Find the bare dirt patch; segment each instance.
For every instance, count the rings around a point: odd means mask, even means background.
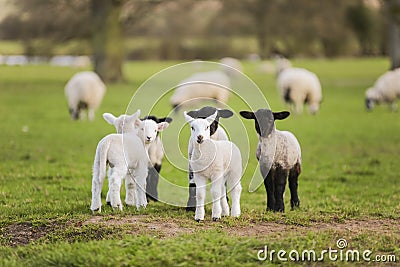
[[[184,221],[177,219],[156,218],[145,215],[140,215],[136,216],[125,217],[103,216],[94,216],[85,221],[76,223],[57,224],[57,222],[50,223],[42,226],[35,226],[29,222],[13,224],[7,226],[1,230],[1,235],[2,243],[10,246],[14,246],[26,245],[39,239],[56,230],[61,231],[67,227],[79,227],[87,225],[98,225],[106,227],[123,227],[126,234],[137,235],[153,235],[159,238],[169,238],[204,230],[215,229],[221,230],[229,235],[243,237],[251,237],[262,238],[268,236],[290,232],[304,234],[311,231],[320,232],[328,230],[338,232],[343,232],[349,235],[358,235],[364,233],[371,233],[380,235],[389,234],[400,234],[400,228],[397,220],[381,219],[347,220],[343,223],[335,222],[328,223],[318,222],[305,226],[301,226],[289,224],[273,222],[253,222],[244,226],[229,226],[223,223],[207,221],[205,223],[193,224],[189,221]]]

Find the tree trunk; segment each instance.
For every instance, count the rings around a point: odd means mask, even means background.
[[[92,43],[94,62],[94,71],[106,82],[117,82],[123,80],[122,68],[123,58],[123,47],[122,43],[123,39],[122,34],[122,26],[120,22],[120,14],[123,2],[123,0],[92,0],[91,5],[93,30],[92,39]]]
[[[389,36],[388,35],[389,47],[389,54],[391,62],[391,69],[400,68],[400,0],[385,0],[386,8],[386,12],[388,19],[389,28],[388,32]]]

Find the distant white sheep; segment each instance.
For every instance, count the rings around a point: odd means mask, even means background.
[[[227,74],[231,78],[239,76],[242,71],[243,73],[243,67],[241,63],[238,59],[230,57],[225,57],[220,60],[222,71]]]
[[[189,142],[192,147],[192,155],[189,161],[194,173],[194,179],[196,186],[196,203],[195,220],[200,221],[204,220],[205,211],[204,208],[207,180],[211,179],[212,213],[212,218],[214,221],[218,220],[223,216],[229,216],[229,206],[226,197],[226,190],[224,185],[227,181],[228,188],[231,193],[232,203],[231,216],[237,217],[240,216],[240,196],[242,188],[240,183],[242,172],[242,164],[240,151],[236,145],[229,141],[215,141],[210,138],[210,127],[218,115],[217,110],[214,114],[204,119],[194,119],[185,112],[184,113],[185,120],[191,125],[191,136]]]
[[[187,115],[195,119],[200,118],[204,119],[212,115],[217,111],[217,116],[210,126],[210,136],[212,140],[220,141],[221,140],[229,140],[227,135],[225,131],[222,127],[219,127],[219,118],[229,118],[233,116],[233,112],[227,109],[218,109],[214,107],[206,106],[203,108],[187,112]],[[189,162],[189,196],[186,209],[188,211],[194,211],[196,206],[196,186],[193,179],[193,172]],[[188,152],[188,157],[190,161],[193,149],[191,144],[189,141]]]
[[[396,111],[398,107],[396,102],[399,97],[400,99],[400,69],[396,69],[391,71],[388,71],[379,77],[375,83],[374,86],[368,89],[365,94],[366,99],[365,102],[367,110],[372,110],[376,104],[385,103],[389,104],[391,109],[394,111]]]
[[[261,173],[264,179],[264,184],[267,194],[267,209],[273,211],[284,212],[284,202],[283,197],[286,185],[286,180],[289,179],[289,186],[291,197],[290,201],[292,209],[299,207],[300,203],[297,190],[298,186],[298,177],[301,172],[301,166],[302,162],[300,146],[295,136],[291,133],[287,131],[280,131],[275,128],[274,120],[283,120],[291,114],[287,111],[275,113],[268,109],[260,109],[255,112],[249,111],[241,111],[240,115],[246,119],[253,119],[255,122],[255,126],[259,139],[256,156],[259,161]]]
[[[183,106],[190,106],[194,105],[200,101],[209,100],[214,100],[218,103],[216,104],[221,106],[227,103],[230,94],[229,90],[230,86],[230,79],[224,72],[220,71],[212,71],[206,72],[197,73],[184,80],[180,82],[173,95],[171,96],[170,101],[171,104],[176,111]]]
[[[319,110],[319,107],[322,100],[322,91],[320,82],[318,78],[314,73],[302,68],[287,68],[280,71],[278,75],[277,82],[278,89],[281,96],[284,102],[291,105],[291,110],[297,114],[301,114],[303,111],[303,105],[307,103],[309,113],[314,114]]]
[[[76,120],[80,118],[81,110],[88,109],[88,116],[89,120],[94,120],[94,112],[100,105],[104,95],[106,91],[106,87],[105,85],[97,74],[91,71],[84,71],[76,74],[69,80],[65,87],[65,94],[68,103],[69,109],[72,119]]]

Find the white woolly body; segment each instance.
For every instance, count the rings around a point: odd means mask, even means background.
[[[94,112],[100,105],[106,90],[106,86],[102,81],[97,74],[91,71],[84,71],[76,74],[69,80],[65,87],[65,95],[67,99],[69,108],[75,111],[78,109],[78,104],[81,102],[86,103],[88,108],[88,115],[90,120],[94,120]]]
[[[400,69],[394,69],[396,70],[386,72],[378,78],[373,87],[369,88],[366,92],[366,98],[378,102],[384,102],[389,103],[395,105],[391,108],[395,109],[397,108],[394,103],[400,96]]]
[[[287,94],[287,90],[290,90],[289,96],[293,106],[294,111],[297,113],[302,113],[303,109],[303,104],[307,98],[309,108],[309,112],[314,113],[318,111],[320,103],[322,99],[322,94],[321,85],[319,80],[317,76],[313,73],[305,69],[301,68],[286,68],[280,72],[277,81],[278,89],[280,93],[283,100]]]
[[[284,169],[290,169],[297,163],[301,164],[302,161],[301,156],[301,149],[299,144],[295,136],[291,132],[276,130],[275,128],[275,133],[271,133],[268,137],[259,137],[259,141],[256,153],[256,155],[260,162],[269,166],[270,166],[272,160],[272,168],[278,165]],[[272,151],[275,145],[275,153],[273,156],[268,154],[267,151]]]
[[[230,87],[230,81],[228,76],[224,72],[220,71],[211,71],[209,72],[198,73],[193,75],[187,79],[183,80],[177,88],[174,93],[171,97],[170,101],[172,105],[192,105],[201,100],[210,99],[214,99],[218,101],[218,103],[227,103],[230,93],[228,89],[225,89]]]
[[[101,210],[101,189],[103,185],[106,174],[106,166],[110,165],[109,192],[107,198],[109,198],[112,207],[122,209],[122,204],[120,198],[120,189],[123,178],[126,178],[126,199],[125,201],[127,205],[132,205],[136,204],[136,208],[145,207],[147,204],[146,196],[145,194],[148,160],[147,152],[142,140],[134,132],[123,134],[110,134],[105,137],[98,143],[93,168],[92,193],[91,211]]]

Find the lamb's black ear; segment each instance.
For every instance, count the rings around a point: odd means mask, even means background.
[[[250,111],[240,111],[240,114],[243,118],[248,119],[255,119],[255,115],[254,112]]]
[[[198,112],[199,114],[198,110],[195,110],[187,112],[187,116],[188,115],[193,118],[198,118]]]
[[[273,112],[274,120],[282,120],[286,118],[290,115],[290,112],[286,111],[281,111],[283,112]]]
[[[232,116],[233,116],[233,112],[227,109],[219,109],[218,112],[218,116],[222,118],[228,118]]]
[[[163,117],[165,118],[161,118],[160,117],[159,122],[166,122],[171,123],[173,119],[169,117]]]

